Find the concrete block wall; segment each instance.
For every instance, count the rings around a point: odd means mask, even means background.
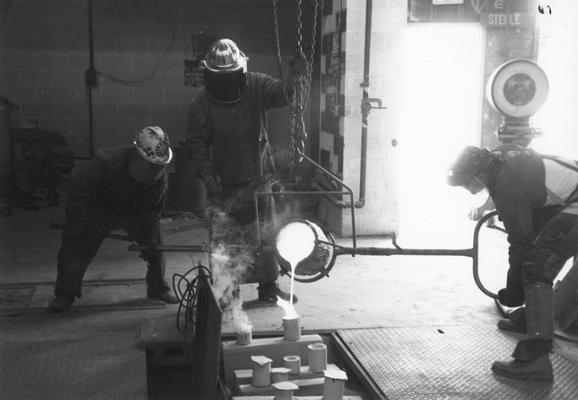
[[[325,0],[321,28],[321,35],[322,47],[320,57],[321,86],[320,107],[319,161],[322,166],[340,179],[343,179],[343,150],[344,136],[345,94],[346,68],[347,64],[346,59],[345,37],[347,28],[347,9],[344,5],[342,0]],[[338,234],[342,231],[342,211],[327,199],[321,198],[318,210],[319,218],[334,232]],[[339,191],[341,189],[339,185],[323,176],[327,189]]]
[[[389,0],[385,1],[373,1],[373,7],[369,84],[369,97],[380,98],[389,110],[371,110],[368,118],[367,135],[368,141],[366,159],[365,202],[363,206],[354,210],[356,235],[379,235],[395,233],[398,228],[398,199],[399,191],[396,172],[397,156],[395,141],[400,129],[401,83],[401,58],[403,46],[403,34],[407,18],[407,0]],[[362,121],[361,104],[363,93],[365,48],[366,0],[350,0],[346,2],[333,0],[334,12],[346,13],[345,31],[341,35],[344,63],[344,75],[341,80],[341,93],[344,99],[338,127],[343,146],[332,146],[335,141],[323,140],[325,133],[322,129],[321,149],[331,154],[332,166],[339,176],[354,192],[354,200],[359,201],[360,187]],[[320,217],[340,236],[352,236],[351,209],[339,207],[328,201],[323,201],[320,208]],[[335,15],[324,18],[324,31],[331,31]],[[338,171],[335,164],[342,166]]]
[[[195,59],[192,36],[202,31],[209,35],[233,38],[249,57],[249,69],[278,77],[271,2],[263,0],[230,1],[188,0],[94,0],[93,4],[94,36],[94,64],[98,74],[97,84],[92,91],[95,148],[130,142],[137,130],[152,123],[165,129],[175,144],[184,135],[188,104],[196,88],[185,86],[184,59]],[[13,113],[12,117],[37,120],[42,129],[56,130],[64,134],[78,156],[88,156],[89,117],[84,75],[89,66],[88,1],[68,0],[13,0],[5,10],[0,28],[0,93],[12,102],[22,106],[21,113]],[[293,51],[295,40],[295,15],[289,4],[281,4],[279,26],[283,60]],[[286,118],[282,112],[271,113],[270,124],[272,141],[285,146]]]

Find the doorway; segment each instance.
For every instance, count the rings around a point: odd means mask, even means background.
[[[483,200],[474,198],[462,188],[451,188],[446,183],[447,168],[463,147],[469,144],[476,145],[480,144],[480,130],[483,89],[483,32],[480,24],[458,24],[423,23],[407,25],[402,83],[403,87],[402,138],[400,142],[400,235],[406,245],[410,240],[414,245],[431,246],[440,243],[456,243],[455,237],[460,238],[459,227],[471,229],[471,222],[468,217],[472,207]],[[466,235],[467,243],[471,243],[471,235]]]

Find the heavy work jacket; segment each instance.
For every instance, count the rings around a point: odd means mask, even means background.
[[[134,146],[118,146],[109,148],[98,150],[92,160],[85,164],[80,166],[73,170],[68,192],[67,217],[73,220],[68,222],[81,222],[89,218],[108,229],[131,226],[135,240],[140,243],[147,244],[160,244],[160,217],[164,202],[167,186],[167,178],[166,173],[154,184],[150,186],[138,182],[133,179],[129,170],[130,161],[134,157],[141,157]]]
[[[261,73],[248,72],[245,91],[239,101],[232,103],[223,103],[213,100],[204,89],[197,93],[190,104],[185,143],[189,150],[188,154],[192,161],[197,174],[201,179],[212,174],[220,177],[223,187],[246,184],[261,175],[261,152],[267,139],[267,112],[272,109],[288,106],[284,85],[281,81]]]
[[[505,146],[495,152],[497,159],[491,168],[488,188],[500,218],[503,222],[508,234],[510,267],[517,268],[521,265],[524,256],[531,247],[539,231],[551,216],[560,212],[572,214],[578,214],[578,170],[578,165],[576,161],[541,155],[532,150],[516,146]]]

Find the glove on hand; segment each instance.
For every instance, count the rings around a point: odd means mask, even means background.
[[[215,196],[221,194],[222,190],[221,184],[219,182],[216,176],[212,175],[206,175],[203,179],[203,181],[208,192],[209,196]]]
[[[517,289],[504,288],[498,291],[498,298],[501,304],[510,307],[516,307],[520,306],[524,304],[525,298],[523,288]]]
[[[293,76],[303,76],[307,75],[308,69],[308,60],[301,55],[296,55],[290,58],[288,63],[290,72]]]

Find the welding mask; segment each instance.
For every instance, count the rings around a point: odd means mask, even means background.
[[[244,92],[246,83],[247,65],[248,58],[237,46],[231,39],[220,39],[214,43],[203,61],[204,71],[205,87],[210,97],[219,102],[228,103],[235,103],[240,99]]]

